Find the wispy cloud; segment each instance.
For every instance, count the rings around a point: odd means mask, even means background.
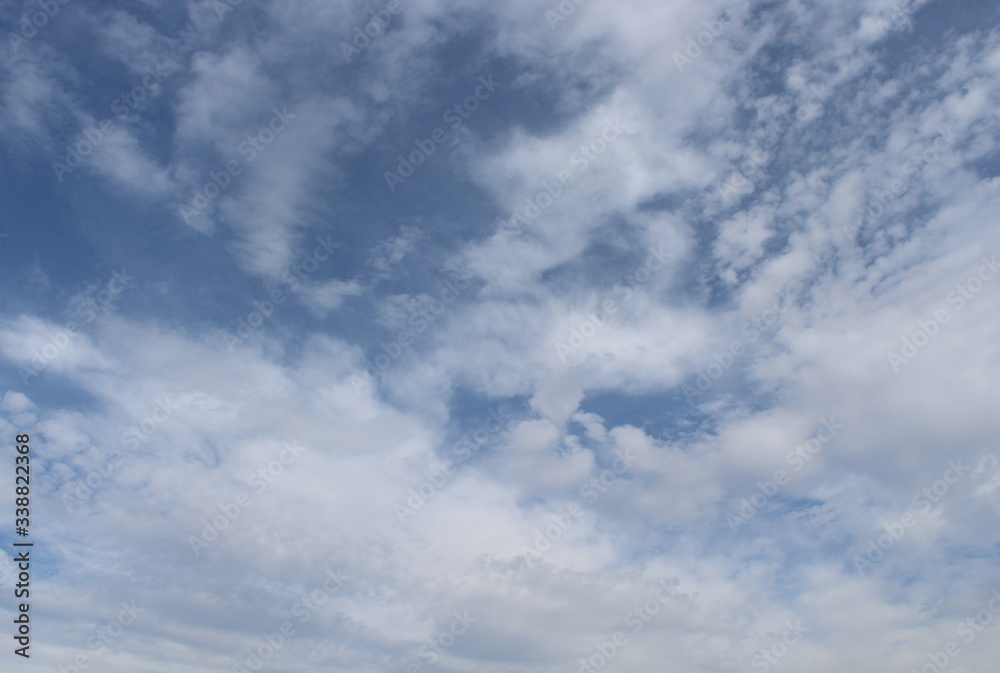
[[[867,0],[827,3],[681,0],[329,3],[312,0],[199,0],[122,5],[56,1],[0,6],[0,165],[5,212],[0,245],[9,280],[0,291],[0,432],[31,437],[32,615],[44,615],[30,651],[38,666],[177,671],[281,670],[462,671],[782,671],[989,670],[1000,652],[994,629],[998,500],[997,346],[1000,54],[997,8],[988,3]],[[14,580],[9,544],[0,558],[0,584]]]

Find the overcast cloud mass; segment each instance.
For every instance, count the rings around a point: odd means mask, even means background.
[[[4,445],[0,539],[2,670],[129,673],[578,673],[911,673],[988,673],[1000,657],[1000,310],[1000,6],[989,0],[386,0],[335,2],[321,0],[0,0],[0,259],[0,432]],[[14,443],[18,434],[31,435],[31,659],[15,656]]]

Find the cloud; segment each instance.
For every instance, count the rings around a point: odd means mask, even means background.
[[[8,309],[0,321],[0,427],[32,438],[33,606],[55,634],[33,652],[40,664],[179,671],[277,669],[523,672],[557,669],[690,671],[923,669],[953,642],[948,666],[979,671],[997,656],[990,594],[1000,583],[993,557],[998,512],[997,368],[996,110],[1000,45],[992,6],[858,0],[822,7],[799,2],[513,2],[489,7],[459,1],[355,5],[267,1],[147,3],[127,11],[63,8],[45,33],[0,56],[2,159],[11,209],[3,245],[12,278],[34,279],[35,290],[3,294]],[[397,189],[386,189],[385,173],[439,126],[448,136]],[[469,96],[482,76],[501,83],[455,130],[442,115]],[[78,281],[120,267],[142,269],[142,281],[120,293]],[[91,148],[65,173],[52,168],[85,140]],[[126,113],[108,112],[127,95]]]

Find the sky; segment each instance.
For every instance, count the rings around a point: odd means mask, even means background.
[[[3,670],[168,673],[714,673],[806,671],[817,673],[983,673],[996,668],[1000,614],[1000,279],[1000,6],[987,0],[507,0],[388,0],[329,2],[319,0],[0,0],[0,434],[4,443],[0,567]],[[18,616],[16,542],[30,540],[30,659],[15,654]],[[30,436],[30,534],[15,534],[15,457],[20,435]]]

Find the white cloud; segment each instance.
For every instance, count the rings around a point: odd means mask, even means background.
[[[807,629],[775,669],[906,671],[955,636],[956,624],[982,609],[1000,576],[989,562],[998,509],[995,276],[997,191],[985,187],[997,131],[997,35],[984,30],[939,40],[912,37],[907,19],[887,35],[876,17],[892,15],[889,0],[831,5],[628,1],[584,4],[552,28],[545,17],[559,3],[409,3],[350,65],[339,49],[370,12],[313,2],[243,3],[220,20],[209,2],[186,7],[197,30],[169,40],[151,23],[116,13],[99,29],[102,54],[126,63],[146,53],[190,64],[155,96],[170,121],[133,118],[105,139],[87,165],[115,193],[171,215],[234,156],[242,167],[191,223],[222,257],[195,303],[181,279],[169,283],[180,299],[151,319],[142,290],[71,337],[57,321],[23,309],[0,322],[0,352],[12,370],[0,407],[5,433],[29,432],[45,455],[33,497],[53,572],[37,577],[38,605],[59,635],[37,655],[43,666],[65,665],[134,592],[147,611],[99,663],[110,670],[227,671],[287,619],[297,631],[267,665],[315,670],[406,670],[462,610],[477,620],[437,656],[443,669],[510,673],[580,666],[621,629],[628,639],[607,669],[744,672],[796,622]],[[407,195],[386,192],[377,163],[435,111],[451,69],[505,72],[505,90],[454,154],[436,159],[458,177]],[[4,62],[3,135],[16,150],[53,146],[67,118],[74,138],[95,116],[54,69],[66,55],[39,45]],[[316,232],[328,232],[357,276],[332,266],[301,283],[281,317],[231,352],[208,325],[246,285],[274,287],[315,246]],[[430,303],[456,268],[468,283],[369,386],[353,381]],[[949,461],[960,461],[967,471],[861,574],[853,560],[946,475]],[[514,408],[513,420],[459,460],[452,447],[479,428],[501,402]],[[335,567],[350,579],[301,623],[293,609]],[[791,477],[735,532],[726,519],[780,470]],[[787,458],[832,417],[844,425],[800,471]],[[266,127],[276,107],[291,116],[249,160],[238,145]],[[983,671],[997,639],[982,638],[953,665]],[[705,31],[711,37],[682,69],[675,58]],[[522,215],[519,234],[483,214]],[[15,373],[38,358],[45,367],[26,384]],[[655,599],[661,579],[680,578],[669,600]],[[714,36],[712,24],[728,6],[734,17]],[[657,612],[629,625],[628,616],[649,604]],[[66,278],[48,270],[49,290]]]

